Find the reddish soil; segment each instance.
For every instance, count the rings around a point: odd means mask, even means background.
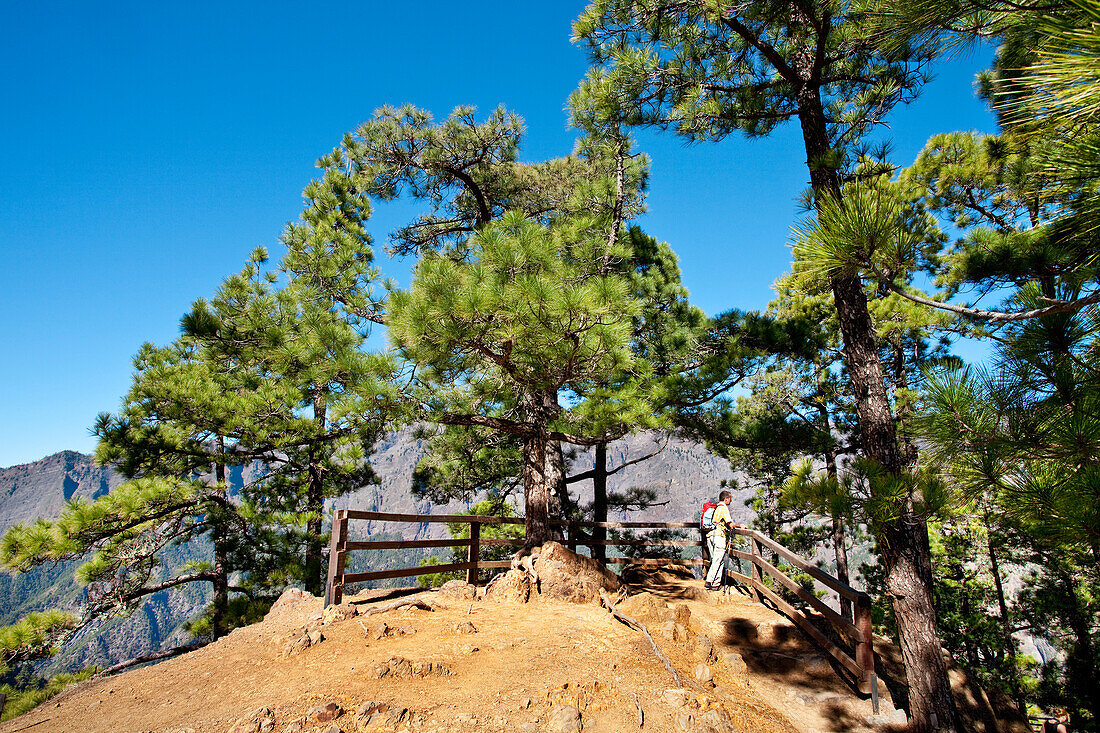
[[[550,731],[554,706],[570,705],[580,710],[585,733],[639,731],[639,708],[645,717],[642,731],[707,730],[702,721],[722,719],[742,733],[872,730],[870,701],[858,699],[786,619],[734,592],[726,595],[702,591],[701,583],[666,578],[620,605],[620,609],[644,622],[677,671],[688,694],[664,693],[675,684],[643,635],[613,618],[604,608],[537,599],[527,604],[465,599],[433,591],[407,597],[427,600],[435,610],[401,609],[336,621],[320,627],[324,641],[289,655],[286,648],[303,635],[303,627],[320,624],[321,600],[312,597],[278,604],[262,623],[239,629],[218,642],[175,659],[83,683],[21,717],[0,725],[0,733],[63,731],[225,733],[240,718],[263,706],[271,710],[277,733],[290,730],[352,732],[367,729],[355,712],[366,701],[408,710],[388,731]],[[378,677],[374,667],[395,657],[438,665],[423,676]],[[372,591],[347,599],[361,615],[394,599],[393,592]],[[305,719],[312,709],[333,700],[347,711],[331,723]],[[714,685],[697,683],[694,672],[705,662],[714,676]],[[680,605],[691,611],[687,627],[673,628]],[[391,628],[414,632],[374,638],[382,622]],[[462,633],[457,628],[469,621],[477,633]],[[703,636],[715,645],[710,655]],[[883,713],[893,712],[887,697]]]

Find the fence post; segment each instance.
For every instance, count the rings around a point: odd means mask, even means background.
[[[577,543],[578,527],[575,521],[569,521],[568,528],[567,545],[569,550],[575,553],[577,550]]]
[[[761,563],[762,561],[762,546],[758,539],[754,536],[750,536],[751,552],[753,558],[752,565],[752,578],[763,586],[763,571]],[[751,589],[753,600],[757,602],[761,601],[762,595],[754,584]]]
[[[477,585],[479,581],[479,571],[478,567],[480,548],[480,523],[471,520],[470,525],[470,543],[468,553],[468,562],[473,563],[473,567],[467,569],[467,577],[466,582],[473,585]]]
[[[331,533],[327,580],[324,607],[331,605],[337,605],[342,602],[343,582],[348,529],[347,510],[339,510],[334,513]]]
[[[863,671],[862,677],[859,681],[859,691],[865,694],[872,694],[876,714],[877,712],[877,679],[874,661],[873,634],[870,597],[865,594],[861,594],[857,597],[855,605],[855,623],[859,630],[860,638],[856,645],[856,660]]]

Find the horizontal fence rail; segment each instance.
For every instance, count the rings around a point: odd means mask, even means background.
[[[480,569],[503,569],[511,566],[510,560],[480,560],[480,547],[523,546],[524,538],[481,538],[481,525],[524,525],[524,518],[477,515],[421,515],[337,509],[333,518],[325,606],[342,603],[345,584],[465,570],[467,583],[478,584]],[[747,528],[734,527],[729,531],[748,540],[749,552],[727,547],[728,557],[749,563],[751,574],[730,570],[727,562],[726,578],[746,587],[756,602],[766,601],[793,620],[812,641],[854,676],[859,691],[875,696],[878,681],[875,674],[870,596],[835,578],[763,534]],[[551,524],[565,530],[567,546],[575,552],[578,546],[588,546],[600,563],[657,566],[669,564],[704,565],[707,561],[700,558],[607,558],[603,548],[614,546],[645,547],[706,547],[704,539],[606,539],[606,529],[700,529],[694,522],[604,522],[558,521]],[[347,553],[354,551],[451,548],[467,547],[467,560],[462,562],[353,573],[345,572]],[[348,541],[349,520],[389,522],[468,524],[469,538],[454,539]],[[806,574],[834,594],[851,602],[855,617],[847,619],[765,558],[765,549]],[[851,652],[828,637],[811,617],[811,612],[828,622],[842,638],[851,644]],[[765,575],[797,597],[806,607],[795,606],[765,582]]]

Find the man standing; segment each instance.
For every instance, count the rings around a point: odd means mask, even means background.
[[[705,583],[705,588],[709,590],[720,588],[724,583],[725,567],[727,555],[727,533],[730,527],[740,526],[733,523],[728,507],[733,498],[730,491],[724,490],[720,493],[718,504],[714,511],[712,520],[714,527],[707,536],[707,541],[711,562]]]

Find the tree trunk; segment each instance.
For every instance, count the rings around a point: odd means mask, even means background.
[[[997,555],[994,548],[993,533],[988,514],[983,516],[987,537],[987,549],[998,605],[1004,653],[1007,657],[1012,657],[1016,651],[1016,647],[1012,634],[1011,621],[1007,604]],[[1011,682],[1012,698],[1021,714],[1027,715],[1027,706],[1016,662],[1010,659],[1004,665],[1011,675]]]
[[[593,518],[595,522],[608,522],[607,477],[607,443],[601,442],[596,445],[593,472],[593,488],[594,492],[593,507]],[[603,563],[606,561],[606,546],[597,544],[591,547],[592,557]],[[606,540],[607,530],[603,527],[594,527],[592,534],[593,540],[598,543]]]
[[[211,623],[213,640],[217,640],[227,633],[227,629],[225,616],[228,609],[228,552],[225,522],[215,521],[211,534],[213,546],[213,597],[211,611]],[[224,462],[225,450],[225,440],[220,435],[217,439],[217,448],[220,459],[215,464],[215,477],[217,488],[224,498],[227,494],[226,474]]]
[[[522,449],[522,476],[525,500],[525,525],[526,533],[525,552],[550,540],[560,540],[562,536],[560,529],[551,525],[551,521],[560,518],[560,487],[565,481],[563,461],[560,446],[546,435],[549,422],[560,408],[557,404],[555,392],[535,392],[524,395],[521,401],[525,420],[528,424],[536,426],[536,434],[525,438]]]
[[[307,592],[319,596],[324,594],[326,574],[323,559],[324,538],[322,533],[324,502],[324,479],[320,451],[317,443],[311,443],[308,453],[308,478],[306,504],[305,510],[312,515],[306,525],[305,572],[304,582]],[[326,397],[322,389],[316,388],[314,392],[313,408],[316,436],[322,436],[326,428],[327,408]]]
[[[879,544],[886,573],[886,591],[892,602],[897,621],[898,635],[904,663],[909,691],[910,731],[958,730],[954,702],[941,643],[936,626],[936,617],[931,590],[931,572],[928,544],[927,523],[907,511],[902,517],[881,527]]]
[[[931,563],[926,521],[905,506],[898,517],[878,526],[888,593],[898,619],[898,630],[910,691],[910,730],[917,733],[939,729],[958,730],[957,716],[937,629],[931,586]],[[843,352],[855,401],[863,455],[877,462],[887,473],[900,474],[903,468],[897,442],[894,417],[877,348],[874,325],[870,316],[861,280],[856,272],[843,270],[831,275],[831,287],[843,339]],[[837,170],[826,163],[831,152],[820,89],[809,80],[798,93],[799,116],[813,191],[819,204],[827,197],[841,198],[841,189]],[[810,60],[796,59],[805,80],[815,78]]]
[[[1087,710],[1094,721],[1100,720],[1100,671],[1097,666],[1092,639],[1092,619],[1077,590],[1078,580],[1069,569],[1073,565],[1057,559],[1058,586],[1062,593],[1061,603],[1067,623],[1075,638],[1065,662],[1066,678],[1066,695],[1080,709],[1072,711],[1077,719],[1081,718],[1081,710]]]
[[[835,512],[831,512],[831,538],[834,550],[837,578],[844,583],[850,585],[848,561],[846,545],[844,518]],[[824,452],[827,474],[830,480],[840,490],[839,478],[836,455],[831,442],[831,424],[827,407],[822,401],[819,405],[819,414],[823,422],[823,426],[828,434],[827,447]],[[851,600],[845,596],[838,593],[841,615],[849,621],[854,621],[854,612]]]

